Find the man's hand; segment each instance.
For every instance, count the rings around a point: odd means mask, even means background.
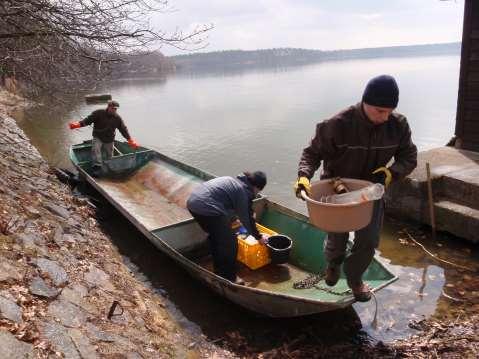
[[[391,172],[388,168],[384,167],[379,167],[379,168],[373,171],[372,173],[374,176],[374,182],[382,184],[387,188],[391,182],[393,177]]]
[[[81,122],[70,122],[69,124],[69,128],[73,130],[74,129],[82,127],[80,123]]]
[[[270,235],[265,233],[261,233],[261,238],[259,240],[260,243],[264,245],[267,244],[268,240],[270,236]]]
[[[129,146],[133,148],[133,149],[137,149],[139,146],[135,140],[131,138],[128,141]]]
[[[301,199],[302,199],[301,195],[301,191],[304,190],[309,197],[311,194],[310,180],[306,177],[299,177],[294,186],[294,190],[297,197]]]

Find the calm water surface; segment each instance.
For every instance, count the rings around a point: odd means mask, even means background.
[[[395,75],[400,88],[399,111],[408,117],[415,143],[422,150],[444,145],[454,133],[459,70],[459,56],[440,56],[436,57],[399,58],[334,62],[279,70],[266,70],[232,74],[170,77],[165,80],[135,80],[118,82],[102,90],[111,93],[121,106],[119,111],[137,142],[217,175],[234,175],[246,169],[264,169],[270,178],[264,193],[273,199],[305,213],[305,204],[294,197],[291,187],[296,177],[297,163],[302,150],[313,134],[316,123],[359,101],[368,78],[384,73]],[[373,302],[353,306],[367,333],[380,340],[402,337],[414,331],[408,327],[409,320],[449,313],[456,305],[441,295],[448,281],[456,281],[462,274],[440,265],[429,258],[418,248],[402,245],[398,239],[405,236],[397,232],[402,225],[390,223],[384,227],[379,255],[401,279],[378,293],[378,322],[371,325],[375,309]],[[229,328],[245,328],[249,331],[265,322],[212,294],[189,279],[165,257],[152,251],[146,243],[140,251],[136,240],[131,243],[131,236],[142,236],[137,232],[124,228],[120,237],[127,237],[119,246],[149,279],[155,288],[171,299],[171,309],[189,326],[213,339]],[[82,118],[98,107],[79,103],[70,113],[58,108],[41,107],[26,112],[19,123],[53,166],[70,167],[66,151],[70,145],[91,137],[91,128],[70,131],[67,127],[68,121]],[[474,253],[467,245],[445,241],[441,248],[435,244],[433,249],[462,263],[472,260]],[[193,306],[188,295],[192,291],[199,294]],[[310,320],[322,322],[318,316]]]
[[[280,70],[248,72],[234,75],[218,75],[190,77],[183,76],[171,77],[166,80],[137,80],[118,82],[105,89],[121,104],[119,111],[136,141],[218,175],[232,175],[246,169],[265,169],[270,179],[264,193],[290,205],[299,204],[292,195],[291,186],[295,179],[299,157],[314,132],[316,123],[359,101],[367,80],[378,74],[387,73],[395,76],[400,87],[400,101],[398,110],[408,117],[414,140],[421,150],[444,145],[454,133],[454,127],[458,85],[459,56],[444,56],[333,62]],[[59,109],[42,108],[27,116],[31,122],[23,125],[39,147],[53,163],[67,167],[66,150],[70,144],[92,137],[90,127],[70,132],[66,125],[69,119],[81,119],[95,109],[105,105],[93,106],[80,103],[72,112],[64,113]]]

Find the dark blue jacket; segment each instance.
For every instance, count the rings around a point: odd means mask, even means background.
[[[256,228],[255,221],[253,217],[252,202],[254,195],[253,189],[245,175],[240,175],[235,178],[228,176],[214,178],[201,184],[194,189],[187,201],[187,208],[194,213],[205,216],[227,216],[233,218],[236,214],[245,227],[249,233],[258,238],[261,236]]]

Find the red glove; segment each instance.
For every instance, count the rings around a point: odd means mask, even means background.
[[[69,124],[69,128],[73,130],[74,129],[82,127],[80,123],[81,122],[70,122]]]
[[[137,149],[139,146],[134,139],[130,138],[128,141],[129,146],[133,148],[133,149]]]

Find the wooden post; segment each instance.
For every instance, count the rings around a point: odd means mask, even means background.
[[[431,177],[430,170],[430,165],[427,161],[426,166],[427,177],[428,199],[429,204],[430,222],[432,230],[432,238],[435,242],[436,240],[436,229],[435,220],[434,205],[432,187]]]

